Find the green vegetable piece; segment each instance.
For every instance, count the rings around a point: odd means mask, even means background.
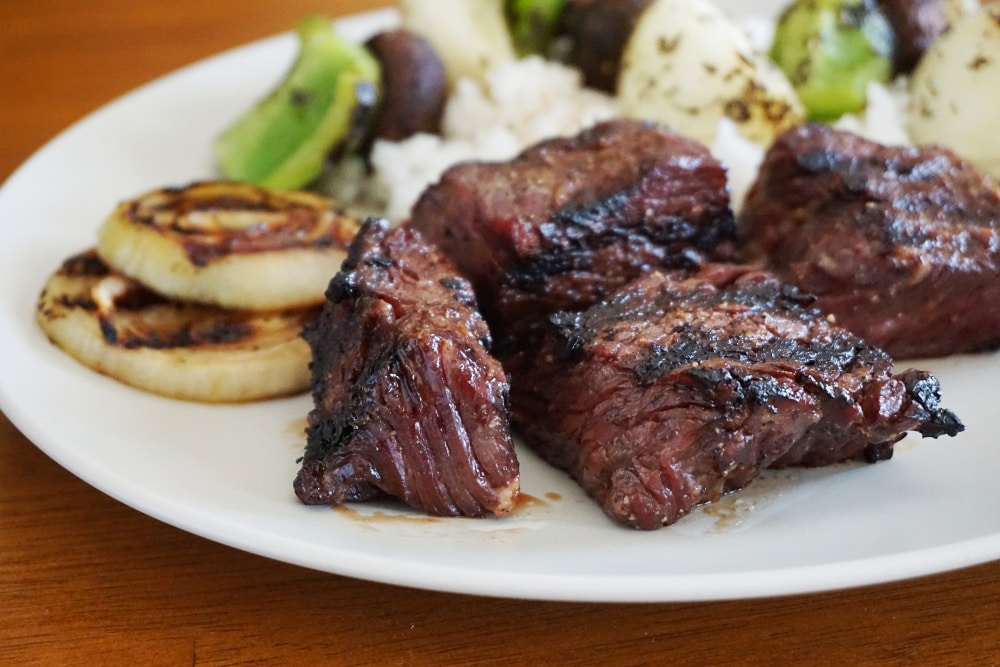
[[[278,189],[300,189],[319,176],[330,153],[348,152],[358,146],[378,99],[380,76],[379,65],[363,46],[346,41],[335,32],[329,20],[318,16],[311,16],[302,20],[297,27],[299,54],[287,75],[270,94],[226,129],[214,143],[215,156],[224,175],[230,179]]]
[[[844,114],[862,111],[867,103],[866,90],[869,82],[889,82],[892,71],[893,31],[873,0],[795,0],[780,17],[769,54],[771,58],[784,72],[796,90],[810,119],[826,122],[834,120]]]
[[[556,36],[566,0],[505,0],[505,12],[516,54],[521,57],[534,54],[546,55]]]

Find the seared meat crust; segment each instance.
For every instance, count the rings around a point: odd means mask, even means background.
[[[337,504],[391,495],[431,514],[476,516],[508,513],[513,507],[519,491],[518,465],[509,431],[506,376],[499,364],[486,351],[491,336],[477,312],[470,284],[458,276],[453,266],[412,230],[400,228],[389,231],[387,222],[368,220],[359,233],[340,272],[331,280],[324,309],[317,323],[303,334],[313,350],[312,379],[314,407],[308,416],[306,451],[293,489],[306,504]]]
[[[838,323],[898,358],[939,356],[995,348],[1000,340],[1000,299],[1000,192],[991,181],[945,148],[892,148],[815,123],[784,132],[769,150],[740,215],[749,260],[764,262],[783,279],[818,297],[816,307],[835,316]]]
[[[910,429],[928,436],[953,435],[964,428],[952,413],[939,407],[938,383],[929,373],[913,370],[894,376],[890,357],[828,321],[808,305],[809,298],[764,272],[742,266],[710,264],[694,274],[656,272],[640,278],[586,312],[553,314],[541,346],[519,350],[505,365],[511,377],[513,418],[526,441],[551,463],[567,470],[615,521],[649,530],[673,523],[698,505],[745,486],[767,466],[817,466],[850,459],[876,461],[891,457],[894,444]]]
[[[543,141],[508,163],[466,163],[450,168],[437,183],[426,190],[413,209],[410,224],[439,246],[473,284],[485,318],[500,343],[532,326],[539,318],[558,310],[580,310],[596,302],[630,280],[653,269],[694,265],[708,256],[726,257],[735,236],[735,222],[730,208],[725,168],[700,144],[656,124],[615,119],[598,125],[574,137]]]

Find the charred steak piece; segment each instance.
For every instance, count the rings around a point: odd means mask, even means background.
[[[939,407],[938,383],[931,374],[913,369],[894,376],[891,358],[807,307],[808,298],[766,273],[749,267],[714,264],[692,273],[651,273],[634,281],[605,301],[581,313],[555,313],[540,347],[522,350],[508,361],[514,422],[528,444],[555,466],[566,469],[615,521],[649,530],[675,522],[694,507],[746,485],[768,466],[817,466],[850,459],[877,461],[891,457],[894,443],[911,429],[931,437],[959,433],[964,428],[952,413]]]
[[[941,356],[996,347],[1000,337],[1000,193],[989,180],[948,150],[886,147],[851,134],[812,124],[787,131],[770,148],[740,214],[750,259],[766,263],[785,280],[818,297],[817,307],[835,316],[838,323],[898,358]]]
[[[370,220],[363,225],[340,272],[331,280],[321,318],[304,333],[313,351],[312,384],[314,408],[308,416],[306,451],[293,489],[306,504],[337,504],[389,495],[434,515],[504,515],[513,508],[519,489],[519,469],[510,435],[507,408],[508,385],[503,369],[486,351],[490,337],[487,327],[477,312],[470,284],[458,276],[453,266],[411,230],[399,228],[389,231],[387,222]]]
[[[655,268],[686,266],[699,262],[704,255],[725,254],[723,248],[735,235],[735,224],[729,201],[725,168],[702,145],[656,124],[612,119],[572,137],[543,141],[508,163],[463,163],[448,170],[436,184],[428,188],[413,208],[411,224],[439,246],[473,284],[484,315],[499,343],[553,311],[584,309],[628,281]]]

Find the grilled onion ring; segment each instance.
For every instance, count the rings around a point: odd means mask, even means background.
[[[242,183],[216,181],[196,183],[182,188],[158,189],[119,204],[99,231],[97,251],[110,266],[168,297],[233,308],[266,309],[298,307],[322,302],[329,280],[337,273],[360,223],[336,209],[330,200],[312,193],[270,190]]]
[[[318,315],[319,306],[264,312],[234,310],[167,299],[108,267],[93,250],[69,258],[48,280],[38,300],[36,318],[50,340],[86,366],[132,386],[171,398],[212,403],[253,401],[299,393],[309,388],[311,352],[300,331]]]

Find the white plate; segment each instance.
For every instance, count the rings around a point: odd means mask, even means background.
[[[986,355],[926,363],[942,380],[947,405],[956,409],[969,428],[960,437],[936,441],[907,438],[891,462],[766,476],[747,489],[658,532],[638,532],[616,526],[564,476],[521,449],[523,490],[533,498],[505,520],[430,519],[384,503],[339,510],[301,506],[290,488],[304,443],[301,433],[310,402],[306,397],[248,406],[213,407],[166,400],[134,390],[86,370],[47,341],[33,320],[35,298],[46,277],[62,259],[94,242],[97,226],[118,200],[155,188],[213,174],[209,143],[222,127],[262,93],[262,82],[277,80],[295,53],[294,38],[283,35],[207,60],[148,85],[89,116],[47,145],[11,177],[0,192],[0,405],[13,423],[56,461],[97,488],[158,519],[233,547],[332,573],[430,589],[510,597],[598,601],[668,601],[734,598],[815,591],[893,580],[984,562],[1000,556],[1000,487],[994,480],[1000,461],[992,387],[1000,373],[998,356]],[[358,37],[394,17],[380,12],[353,20],[345,28]]]

